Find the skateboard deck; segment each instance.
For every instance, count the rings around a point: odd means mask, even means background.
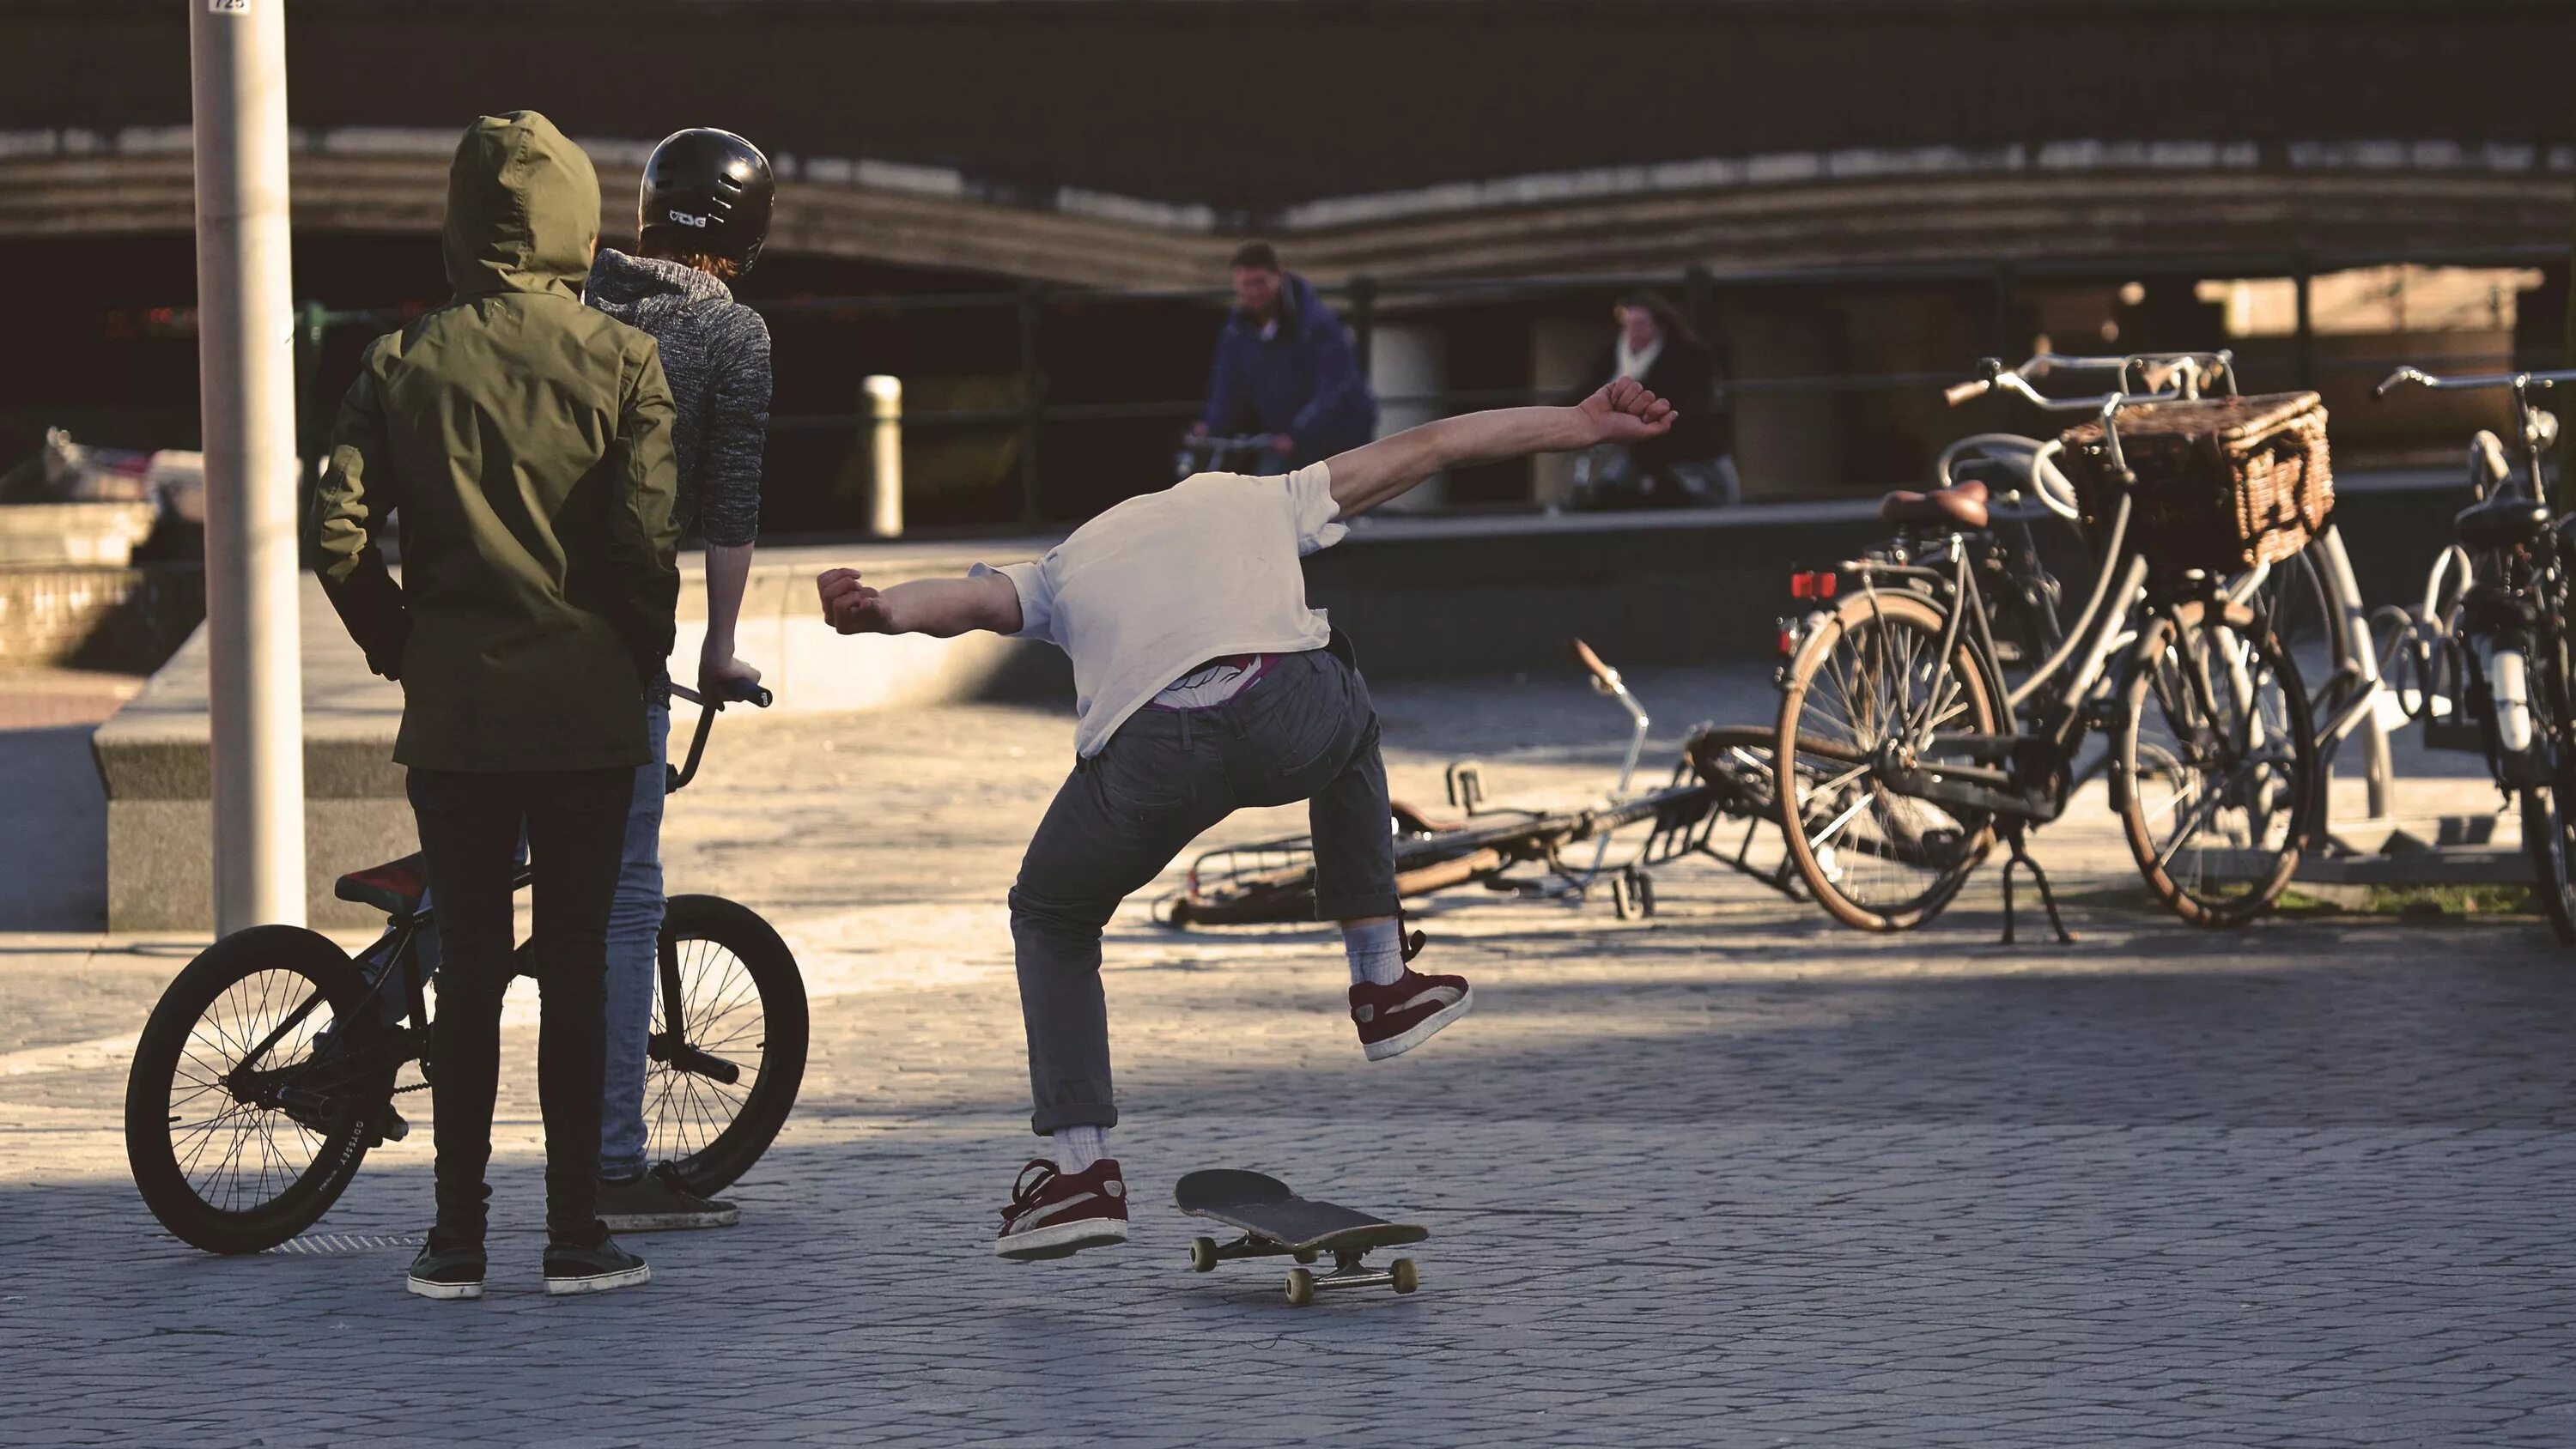
[[[1302,1265],[1330,1252],[1338,1265],[1332,1272],[1318,1276],[1301,1267],[1291,1270],[1287,1294],[1291,1303],[1303,1307],[1317,1289],[1385,1285],[1401,1293],[1412,1293],[1419,1277],[1410,1259],[1398,1259],[1386,1270],[1365,1269],[1361,1259],[1372,1249],[1421,1242],[1431,1235],[1423,1225],[1393,1222],[1334,1203],[1300,1197],[1283,1181],[1251,1171],[1219,1169],[1186,1174],[1175,1188],[1174,1203],[1182,1212],[1237,1228],[1244,1237],[1227,1245],[1202,1237],[1192,1243],[1192,1267],[1211,1272],[1218,1262],[1243,1257],[1293,1255]]]

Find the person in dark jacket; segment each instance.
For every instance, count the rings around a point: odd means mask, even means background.
[[[1721,402],[1722,382],[1714,353],[1670,303],[1651,291],[1624,296],[1613,310],[1620,331],[1594,364],[1585,386],[1586,395],[1613,380],[1629,377],[1674,404],[1678,421],[1668,433],[1631,445],[1609,445],[1578,459],[1576,506],[1594,508],[1728,505],[1740,501],[1728,419]]]
[[[635,769],[650,759],[643,698],[672,648],[676,599],[674,406],[653,339],[579,301],[601,214],[591,162],[541,114],[483,117],[465,131],[451,166],[443,246],[453,302],[369,346],[342,406],[311,526],[324,584],[374,669],[401,682],[406,702],[393,757],[404,766],[444,945],[432,1042],[438,1216],[406,1285],[432,1299],[481,1297],[500,1007],[514,970],[513,875],[523,830],[534,874],[534,950],[542,988],[540,1092],[547,1147],[547,1291],[594,1292],[648,1281],[646,1264],[617,1245],[596,1215],[607,928]],[[396,584],[378,550],[388,515],[399,511],[404,574]]]
[[[736,656],[736,631],[758,527],[764,446],[771,395],[771,342],[761,315],[734,300],[727,282],[749,271],[765,241],[775,183],[768,160],[751,142],[729,132],[702,128],[677,132],[659,144],[646,165],[638,202],[640,256],[602,248],[592,266],[583,296],[589,305],[653,337],[676,403],[677,527],[704,535],[707,627],[694,680],[703,697],[721,700],[736,682],[757,683],[761,672]],[[735,1204],[698,1196],[670,1163],[649,1164],[644,1105],[664,897],[659,841],[665,799],[670,700],[667,686],[653,689],[645,712],[652,759],[634,773],[621,868],[609,929],[599,1212],[611,1230],[621,1232],[728,1226],[740,1219]]]
[[[1377,403],[1359,369],[1342,322],[1305,278],[1284,272],[1272,247],[1253,241],[1237,249],[1231,265],[1237,305],[1220,331],[1204,414],[1192,428],[1193,435],[1269,434],[1269,453],[1252,472],[1281,474],[1371,441],[1377,424]]]

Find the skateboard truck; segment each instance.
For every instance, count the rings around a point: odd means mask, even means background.
[[[1403,1295],[1415,1292],[1419,1285],[1418,1268],[1411,1258],[1398,1258],[1381,1268],[1371,1268],[1364,1262],[1367,1248],[1335,1250],[1333,1270],[1318,1275],[1305,1265],[1290,1269],[1285,1296],[1292,1306],[1309,1306],[1318,1291],[1386,1286]],[[1212,1272],[1220,1262],[1249,1257],[1291,1255],[1302,1265],[1317,1262],[1322,1250],[1289,1248],[1248,1234],[1225,1244],[1206,1236],[1193,1238],[1190,1251],[1193,1271]]]

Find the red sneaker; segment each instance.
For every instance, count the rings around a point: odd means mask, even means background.
[[[1473,1002],[1467,979],[1453,975],[1427,976],[1408,969],[1398,981],[1385,985],[1362,983],[1350,987],[1351,1014],[1368,1060],[1381,1060],[1401,1054],[1424,1041],[1470,1011]]]
[[[1012,1203],[1002,1210],[1002,1227],[993,1247],[997,1255],[1011,1260],[1030,1261],[1068,1256],[1085,1248],[1123,1242],[1129,1236],[1126,1190],[1117,1161],[1103,1158],[1081,1173],[1066,1174],[1052,1161],[1041,1159],[1028,1162],[1015,1182]]]

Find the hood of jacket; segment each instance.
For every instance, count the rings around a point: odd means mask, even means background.
[[[610,248],[601,248],[591,266],[582,296],[585,303],[632,324],[648,303],[665,297],[682,303],[711,300],[732,301],[731,289],[720,279],[691,266],[666,259],[634,256]]]
[[[587,155],[539,112],[521,111],[474,121],[459,142],[451,166],[443,244],[446,273],[460,298],[508,292],[554,293],[578,299],[600,223],[601,203],[595,171]]]

